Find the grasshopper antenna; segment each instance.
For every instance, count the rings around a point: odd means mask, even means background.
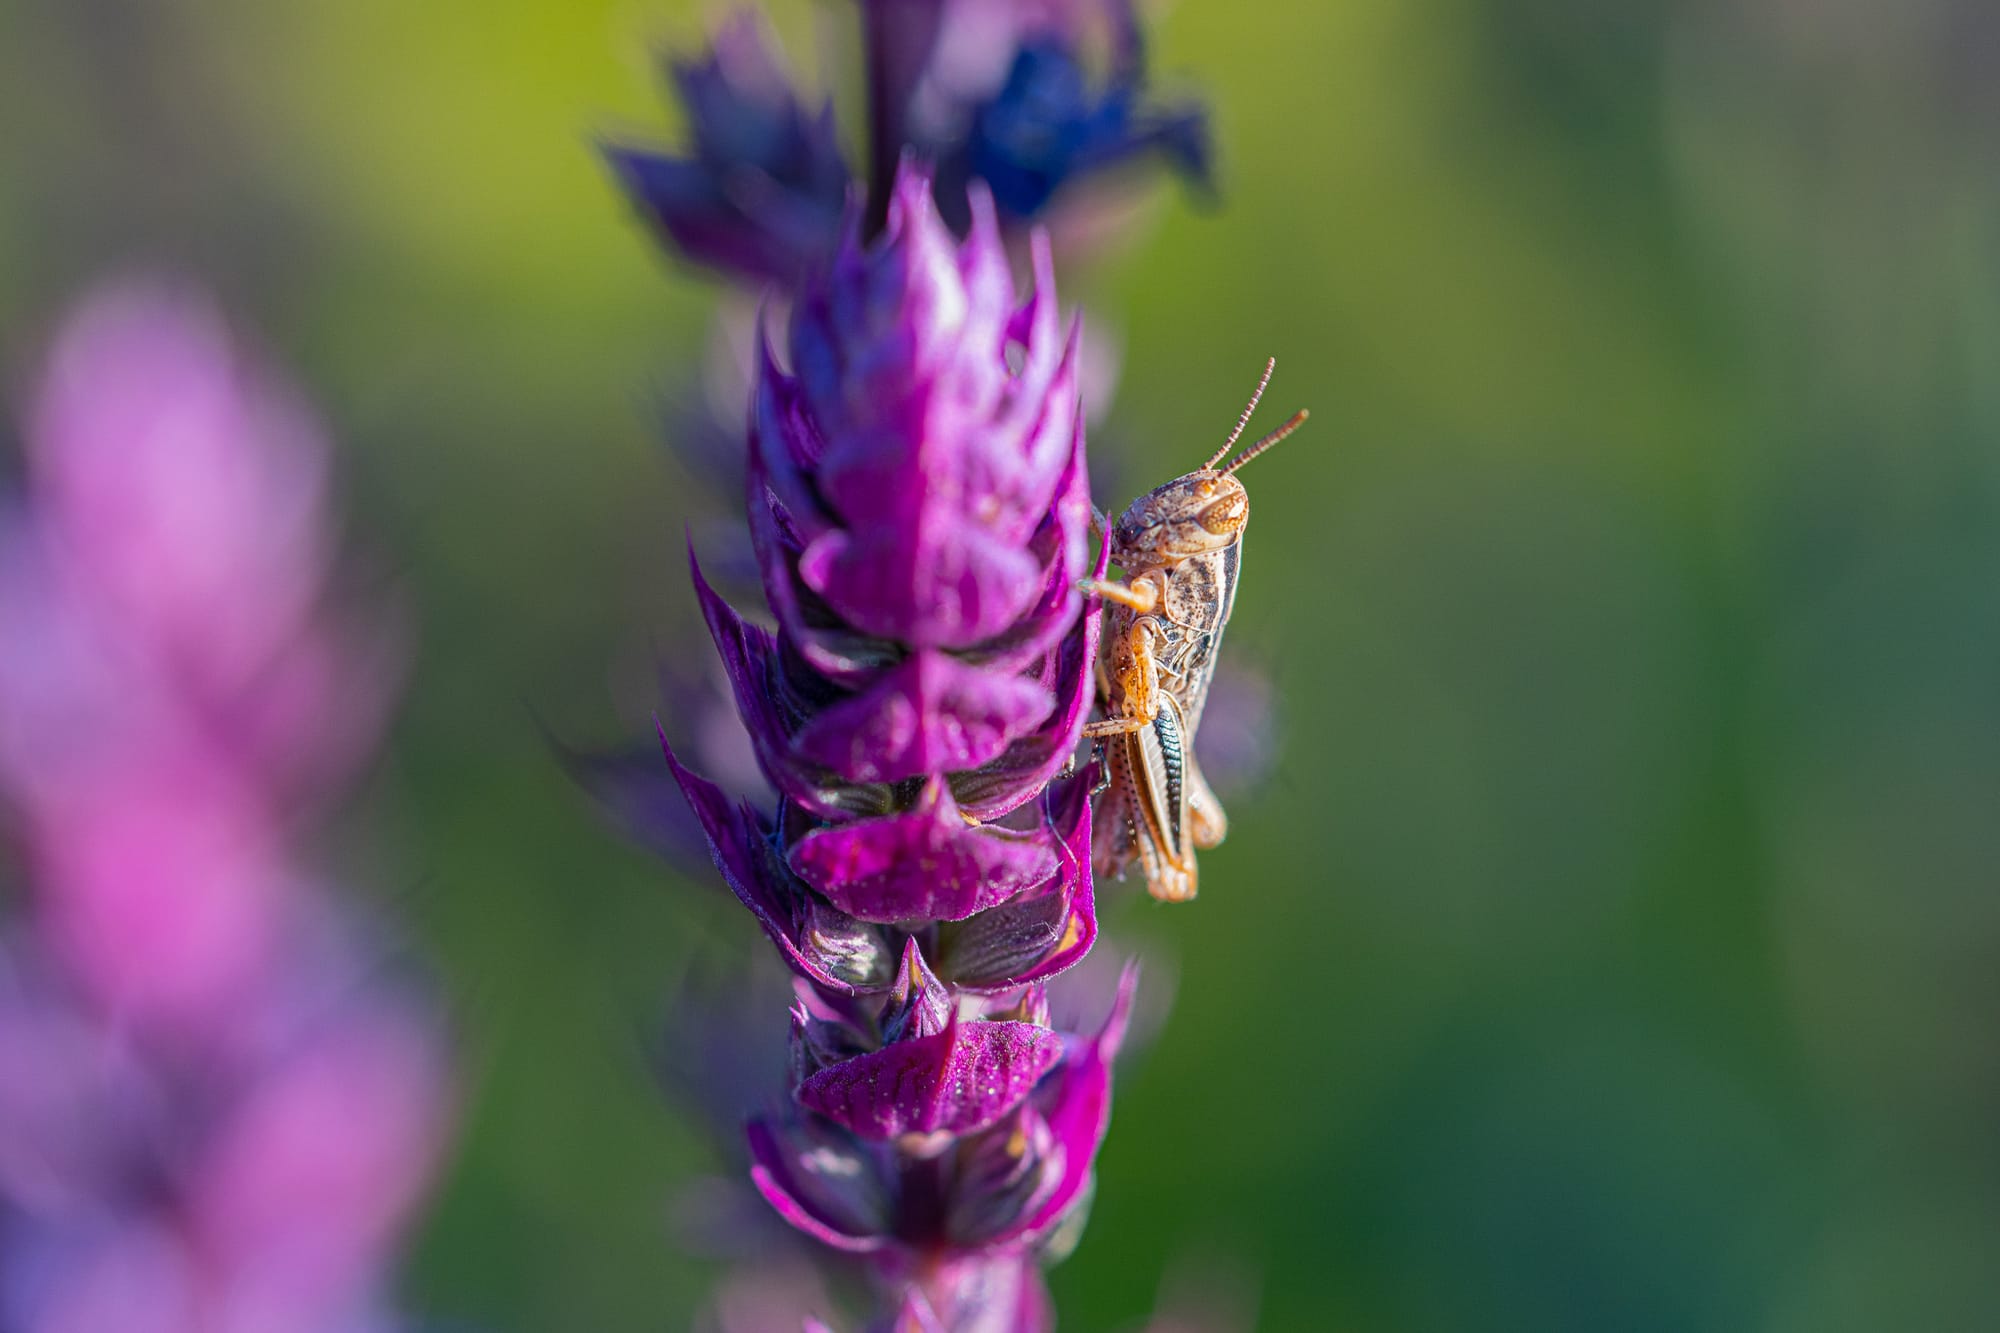
[[[1245,430],[1275,369],[1275,356],[1268,359],[1259,383],[1241,414],[1235,427],[1223,445],[1204,465],[1202,470],[1211,470],[1229,453]]]
[[[1232,474],[1291,435],[1309,419],[1309,412],[1302,408],[1285,423],[1252,445],[1229,464],[1223,471],[1225,475]]]

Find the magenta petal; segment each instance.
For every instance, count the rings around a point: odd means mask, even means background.
[[[901,664],[881,674],[868,689],[821,712],[794,738],[794,751],[854,782],[895,782],[933,772],[973,769],[998,756],[1012,740],[1033,730],[1054,709],[1052,692],[1033,680],[968,666],[941,652],[920,648]]]
[[[1122,976],[1116,1001],[1096,1039],[1078,1043],[1066,1059],[1044,1112],[1046,1124],[1061,1153],[1062,1173],[1055,1187],[1012,1230],[1007,1239],[1036,1240],[1057,1224],[1082,1194],[1090,1178],[1093,1162],[1109,1123],[1111,1095],[1111,1067],[1128,1024],[1137,977],[1136,966],[1128,963]]]
[[[860,632],[840,621],[818,596],[799,582],[795,563],[804,545],[796,533],[793,517],[771,489],[761,456],[753,452],[749,462],[749,525],[766,597],[783,635],[812,669],[838,684],[855,686],[895,661],[903,650],[901,646]]]
[[[699,605],[726,671],[742,719],[756,746],[759,761],[775,786],[790,787],[779,781],[779,773],[786,769],[785,752],[791,735],[799,723],[795,710],[782,709],[773,682],[776,645],[769,632],[744,621],[707,581],[690,540],[688,552],[691,576]]]
[[[661,741],[673,773],[705,833],[715,865],[730,888],[756,918],[795,973],[842,993],[887,986],[890,962],[877,933],[826,905],[813,903],[770,844],[770,835],[748,805],[733,805],[717,786],[682,767],[662,734]]]
[[[993,1124],[1021,1101],[1061,1056],[1062,1040],[1056,1033],[1029,1023],[996,1021],[961,1022],[955,1017],[944,1032],[895,1044],[820,1071],[804,1081],[796,1092],[799,1103],[868,1139],[890,1139],[906,1133],[968,1134]]]
[[[747,1125],[746,1133],[752,1158],[751,1177],[756,1188],[788,1224],[832,1247],[852,1253],[868,1253],[887,1245],[892,1204],[872,1162],[850,1141],[844,1144],[803,1124],[776,1125],[760,1118]]]
[[[1038,564],[1022,544],[1002,541],[972,526],[948,525],[940,520],[929,540],[911,545],[879,529],[828,532],[807,545],[798,562],[801,580],[851,623],[870,634],[922,646],[966,649],[1003,632],[1031,605],[1041,585]]]
[[[1016,740],[996,758],[975,771],[951,775],[953,795],[970,817],[991,821],[1013,811],[1044,789],[1075,753],[1088,713],[1095,699],[1094,675],[1101,620],[1100,612],[1093,607],[1051,657],[1051,674],[1058,696],[1057,708],[1039,729]],[[1107,566],[1108,554],[1101,554],[1096,570],[1100,578]]]
[[[867,248],[845,244],[824,280],[808,287],[795,310],[791,338],[792,356],[803,394],[829,442],[823,471],[862,479],[896,448],[907,455],[928,447],[954,455],[964,449],[966,432],[924,410],[930,405],[985,422],[997,415],[1014,376],[1001,357],[1010,330],[1013,296],[1008,261],[995,227],[977,227],[962,246],[932,204],[927,171],[903,170],[879,238]],[[859,484],[833,504],[845,514],[894,499],[894,493]],[[927,405],[932,387],[947,389]]]
[[[1060,331],[1052,280],[1045,271],[1025,313],[1031,315],[1025,363],[1010,400],[1011,412],[992,429],[975,435],[966,466],[965,489],[1003,513],[1040,516],[1049,512],[1052,488],[1078,445],[1083,428],[1075,372],[1082,322],[1074,323],[1066,340]],[[1037,245],[1038,268],[1048,260],[1045,248]]]
[[[1094,765],[1070,781],[1057,804],[1054,820],[1060,840],[1058,846],[1064,862],[1064,887],[1069,913],[1055,947],[1035,965],[1012,979],[1014,984],[1025,984],[1053,977],[1084,959],[1094,944],[1098,931],[1095,909],[1091,851],[1092,836],[1090,794],[1098,779]]]
[[[797,381],[780,369],[761,319],[757,341],[759,356],[749,440],[751,462],[757,467],[761,481],[752,483],[750,495],[754,499],[760,486],[767,489],[795,525],[809,525],[810,532],[822,531],[833,524],[824,510],[808,474],[822,451],[817,432],[803,406]]]
[[[894,815],[827,826],[805,835],[790,851],[793,870],[842,910],[864,921],[958,920],[1006,900],[1052,877],[1060,862],[1044,829],[1022,832],[989,825],[968,825],[941,782],[934,779],[927,784],[917,808]]]
[[[1087,566],[1088,536],[1080,532],[1072,543],[1053,517],[1036,535],[1032,549],[1042,553],[1041,589],[1035,601],[1005,633],[962,655],[964,659],[991,670],[1021,670],[1046,657],[1075,625],[1083,601],[1075,585]]]
[[[1054,505],[1079,434],[1072,354],[1060,336],[1053,290],[1039,290],[1025,321],[1013,311],[1013,285],[989,204],[976,205],[974,231],[962,247],[937,215],[921,172],[909,172],[875,245],[845,247],[824,281],[808,286],[795,308],[791,337],[795,381],[766,372],[753,439],[769,470],[767,490],[786,511],[818,510],[840,526],[796,531],[798,580],[851,626],[869,635],[920,647],[967,649],[1007,632],[1041,593],[1043,559],[1029,545]],[[1040,252],[1038,274],[1048,283],[1046,253]],[[774,607],[790,596],[777,589]]]
[[[981,645],[973,656],[985,666],[1023,666],[1049,649],[1074,623],[1081,600],[1075,586],[1090,564],[1090,532],[1092,511],[1083,432],[1079,428],[1046,518],[1036,532],[1031,546],[1043,559],[1042,591],[1034,605],[1025,610],[1015,625],[997,639]],[[1101,543],[1096,576],[1101,578],[1108,568],[1108,532]]]
[[[822,767],[800,760],[790,742],[809,714],[827,701],[804,696],[782,664],[780,645],[769,632],[746,622],[707,583],[690,546],[690,565],[697,598],[728,675],[736,703],[752,742],[761,771],[773,786],[820,817],[859,813],[878,813],[889,806],[886,786],[843,783]],[[837,692],[826,686],[822,692],[830,698]]]
[[[1052,821],[1057,832],[1061,869],[1059,879],[1041,893],[1025,895],[959,922],[939,926],[938,965],[961,988],[982,992],[1002,992],[1058,974],[1085,958],[1097,935],[1090,852],[1091,831],[1089,793],[1096,774],[1090,769],[1065,784]]]

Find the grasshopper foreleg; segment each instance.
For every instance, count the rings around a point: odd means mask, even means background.
[[[1104,742],[1100,740],[1092,744],[1090,762],[1096,774],[1095,782],[1089,794],[1089,798],[1094,801],[1103,796],[1110,788],[1112,784],[1111,772],[1107,762]]]
[[[1107,718],[1085,725],[1083,735],[1097,738],[1128,735],[1150,726],[1158,711],[1162,695],[1157,648],[1158,631],[1154,619],[1141,616],[1119,627],[1110,637],[1103,703]]]
[[[1132,583],[1086,578],[1077,580],[1076,588],[1087,596],[1094,596],[1131,610],[1142,616],[1152,613],[1160,603],[1162,594],[1156,578],[1144,578]]]

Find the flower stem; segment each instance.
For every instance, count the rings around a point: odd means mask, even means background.
[[[937,0],[861,0],[867,97],[868,137],[868,195],[864,223],[866,240],[873,240],[885,225],[900,157],[910,144],[908,119],[910,103],[936,35],[939,14]]]

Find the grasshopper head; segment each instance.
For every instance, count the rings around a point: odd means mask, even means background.
[[[1235,477],[1208,467],[1178,478],[1137,499],[1125,510],[1114,530],[1114,559],[1127,573],[1165,566],[1227,547],[1238,539],[1249,517],[1247,491]]]
[[[1293,433],[1309,416],[1303,409],[1274,431],[1255,442],[1225,466],[1217,467],[1235,446],[1247,426],[1274,368],[1275,360],[1267,361],[1263,377],[1227,440],[1202,467],[1160,487],[1134,501],[1121,516],[1113,532],[1113,559],[1128,575],[1166,567],[1227,548],[1239,540],[1248,518],[1248,493],[1233,474]]]

